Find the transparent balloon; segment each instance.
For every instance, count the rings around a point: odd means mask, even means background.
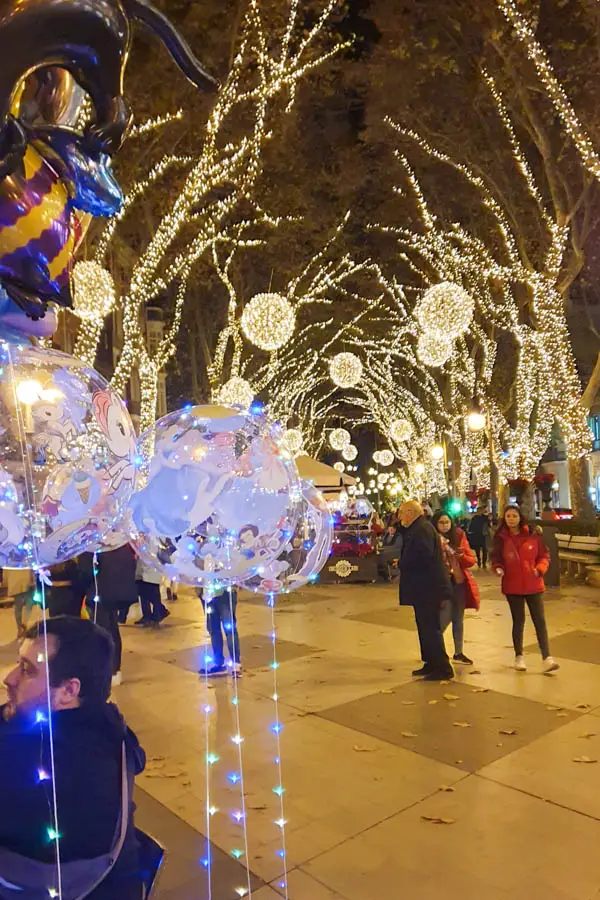
[[[232,584],[258,573],[259,568],[277,557],[294,532],[297,520],[300,491],[297,470],[290,453],[281,444],[281,436],[262,414],[252,414],[222,407],[209,406],[186,409],[166,415],[140,438],[140,455],[150,462],[139,471],[139,486],[130,503],[130,526],[137,535],[134,544],[142,560],[172,579],[196,586],[209,583]]]
[[[319,573],[325,564],[331,551],[333,536],[333,520],[331,512],[321,492],[306,481],[301,481],[302,496],[298,520],[295,530],[277,558],[261,566],[257,574],[246,580],[241,586],[250,591],[264,594],[287,593],[317,580]]]
[[[26,568],[57,563],[72,558],[99,541],[121,514],[133,491],[135,475],[136,436],[129,415],[122,401],[99,374],[79,360],[65,354],[18,343],[1,342],[0,347],[0,566]]]

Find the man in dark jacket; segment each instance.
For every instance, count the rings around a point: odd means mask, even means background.
[[[413,605],[424,667],[413,672],[413,676],[422,676],[427,680],[435,681],[453,678],[454,673],[446,652],[440,624],[440,610],[443,604],[452,600],[452,587],[449,575],[443,559],[440,539],[434,527],[424,518],[423,509],[417,501],[406,501],[400,508],[399,514],[403,530],[403,541],[400,562],[400,605]]]
[[[76,860],[90,860],[108,853],[113,846],[123,795],[122,758],[124,740],[130,769],[137,774],[144,769],[145,757],[134,734],[129,730],[116,707],[107,702],[110,693],[113,649],[109,634],[89,621],[60,616],[29,629],[20,648],[18,665],[5,678],[9,702],[0,708],[0,847],[34,860],[53,864],[56,858],[56,821],[61,864]],[[89,900],[142,900],[142,886],[131,804],[125,841],[114,867],[89,895]],[[49,738],[46,669],[46,640],[47,644],[54,755],[54,780]],[[57,815],[55,820],[53,794],[55,789]]]

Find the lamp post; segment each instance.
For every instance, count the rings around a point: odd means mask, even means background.
[[[473,432],[485,431],[488,442],[490,475],[490,491],[491,509],[493,517],[497,517],[498,507],[498,470],[495,461],[493,435],[489,413],[483,413],[476,403],[471,412],[466,416],[468,429]]]

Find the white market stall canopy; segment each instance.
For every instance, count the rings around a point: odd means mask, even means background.
[[[310,481],[328,497],[339,492],[342,486],[355,485],[356,479],[344,473],[339,472],[331,466],[325,464],[306,455],[300,455],[295,460],[301,478]]]

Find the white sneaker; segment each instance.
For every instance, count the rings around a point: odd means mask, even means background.
[[[518,671],[523,672],[527,671],[527,667],[524,656],[520,655],[515,658],[515,669]]]
[[[241,677],[243,673],[241,663],[235,663],[233,664],[232,665],[232,673],[234,677]]]
[[[543,666],[544,674],[550,674],[556,671],[560,668],[559,664],[550,656],[543,660]]]
[[[113,688],[117,686],[120,686],[122,682],[122,672],[120,671],[113,675],[112,678],[111,684]]]

